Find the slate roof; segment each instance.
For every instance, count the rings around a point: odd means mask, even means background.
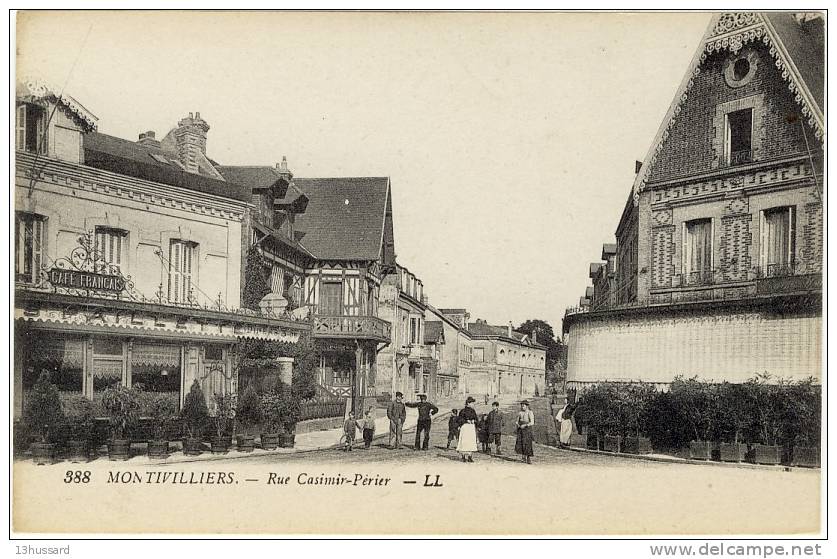
[[[816,18],[800,23],[790,12],[766,12],[761,14],[768,19],[779,36],[783,44],[822,113],[823,108],[824,92],[824,26],[822,18]]]
[[[444,335],[443,323],[440,321],[425,321],[424,344],[434,344],[444,342]]]
[[[138,178],[170,185],[208,194],[249,202],[251,197],[249,189],[237,184],[187,172],[174,162],[175,156],[167,151],[158,147],[145,145],[108,135],[91,131],[83,136],[84,165]],[[152,154],[168,161],[164,162],[154,158]]]
[[[254,188],[269,188],[273,186],[283,178],[274,167],[268,166],[231,166],[215,165],[216,170],[227,180],[236,183]]]
[[[342,178],[295,178],[294,183],[309,199],[306,212],[297,216],[296,224],[307,232],[302,244],[317,258],[327,260],[376,260],[381,257],[383,233],[386,216],[386,209],[389,190],[389,179],[385,177],[346,177]]]
[[[480,322],[469,323],[468,331],[474,336],[495,337],[508,337],[508,327],[492,325]],[[525,336],[525,334],[512,330],[512,338],[517,341],[521,341]]]

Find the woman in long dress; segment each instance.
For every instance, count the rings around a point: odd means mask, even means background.
[[[534,414],[529,408],[529,402],[525,400],[519,405],[521,410],[518,415],[517,422],[517,438],[515,448],[515,452],[522,455],[523,460],[530,465],[533,454],[533,440],[532,429],[534,422]]]
[[[473,462],[472,453],[477,451],[476,423],[478,419],[477,413],[474,408],[475,399],[469,396],[466,400],[464,409],[459,413],[460,430],[458,442],[456,450],[460,453],[464,462]]]
[[[558,426],[559,441],[561,445],[565,446],[569,445],[571,435],[573,431],[572,418],[572,414],[573,410],[568,402],[565,406],[560,409],[555,418]]]

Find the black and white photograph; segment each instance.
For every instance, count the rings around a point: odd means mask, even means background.
[[[823,314],[826,234],[826,11],[61,11],[11,11],[10,130],[10,256],[13,260],[9,370],[11,534],[26,535],[447,537],[778,537],[815,539],[826,533],[826,365]]]

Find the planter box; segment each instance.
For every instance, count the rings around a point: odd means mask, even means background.
[[[572,447],[583,448],[588,448],[588,434],[582,434],[572,433],[570,437],[568,446]]]
[[[29,447],[34,461],[38,465],[46,465],[54,463],[56,451],[56,445],[48,443],[34,443]]]
[[[280,437],[279,433],[263,433],[260,438],[261,446],[262,450],[274,450],[278,448],[280,443]]]
[[[68,440],[66,448],[66,455],[68,460],[73,463],[83,463],[89,461],[88,444],[87,440]]]
[[[157,458],[164,459],[168,457],[169,453],[169,442],[164,440],[149,440],[147,450],[149,458]]]
[[[781,447],[776,445],[772,445],[752,444],[750,452],[750,460],[755,463],[760,464],[777,465],[781,463]]]
[[[702,460],[712,460],[712,443],[708,441],[691,441],[689,446],[691,459]]]
[[[120,460],[128,460],[130,457],[130,447],[131,443],[130,440],[124,439],[114,439],[107,442],[108,456],[109,460],[115,461]]]
[[[191,456],[196,456],[202,454],[203,450],[203,445],[200,439],[194,438],[185,438],[183,444],[183,454]]]
[[[255,448],[255,437],[251,435],[240,435],[237,437],[238,449],[239,452],[252,452]]]
[[[792,453],[791,465],[795,466],[820,468],[820,447],[813,447],[793,446]]]
[[[211,445],[210,449],[212,454],[227,454],[232,444],[231,437],[213,437],[211,441]]]
[[[719,448],[719,453],[720,461],[729,462],[741,462],[745,460],[747,455],[747,445],[743,443],[720,443]]]
[[[633,454],[649,454],[653,451],[650,439],[645,437],[625,437],[622,443],[621,452]]]
[[[604,441],[603,450],[616,453],[620,452],[622,440],[622,437],[618,435],[615,436],[607,435],[604,437]]]
[[[295,433],[283,433],[279,435],[279,443],[282,448],[293,448],[295,444]]]

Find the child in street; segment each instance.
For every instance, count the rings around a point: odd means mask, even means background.
[[[370,406],[367,410],[363,419],[360,423],[361,424],[364,443],[364,448],[368,450],[371,446],[375,431],[375,419],[373,411],[373,407]]]
[[[344,451],[352,451],[357,425],[353,411],[349,411],[343,426],[345,442]]]
[[[477,423],[477,432],[479,441],[481,445],[481,451],[484,453],[489,453],[489,438],[487,416],[486,414],[481,414]]]
[[[450,417],[448,423],[448,433],[447,444],[446,449],[450,449],[452,441],[458,441],[460,425],[459,426],[458,409],[452,409]],[[453,446],[456,448],[456,445]]]

